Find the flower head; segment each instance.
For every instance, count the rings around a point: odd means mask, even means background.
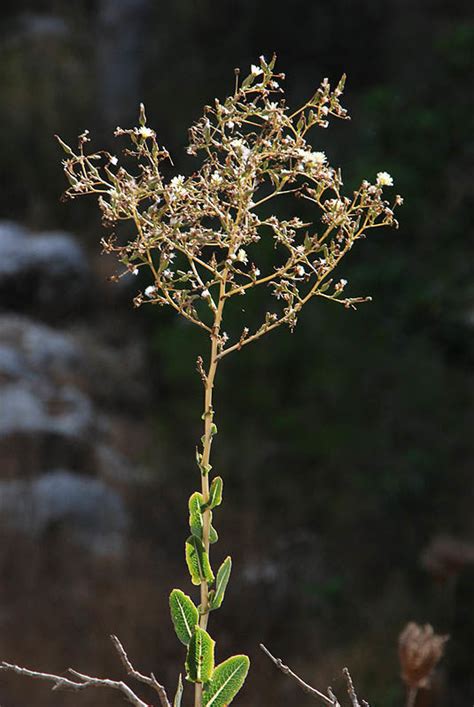
[[[151,138],[155,136],[155,132],[152,129],[145,126],[141,126],[138,130],[139,135],[144,138]]]
[[[153,297],[156,291],[156,287],[152,285],[149,285],[145,290],[145,295],[149,298]]]
[[[390,174],[384,171],[377,173],[377,178],[376,180],[377,186],[381,187],[386,186],[393,186],[393,179]]]
[[[236,260],[241,263],[246,264],[248,263],[248,258],[247,254],[245,250],[241,248],[242,249],[239,249],[237,253]]]

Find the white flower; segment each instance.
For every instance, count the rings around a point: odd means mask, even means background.
[[[201,294],[201,296],[203,299],[207,299],[210,298],[210,293],[208,289],[204,289]]]
[[[377,181],[376,179],[377,186],[381,187],[386,186],[393,186],[393,179],[390,174],[384,171],[377,173]]]
[[[296,251],[300,254],[304,254],[305,253],[305,249],[304,245],[299,245],[296,247]]]
[[[156,291],[156,287],[151,285],[145,289],[145,295],[150,298],[153,297],[153,296]]]
[[[317,152],[313,152],[305,150],[299,149],[298,148],[297,152],[302,161],[304,165],[311,167],[321,166],[325,164],[327,160],[325,153],[321,151]]]
[[[320,164],[321,165],[326,163],[327,159],[325,153],[321,151],[316,151],[318,152],[312,152],[311,155],[311,161],[316,164]]]
[[[236,257],[237,261],[246,264],[248,263],[248,259],[246,251],[243,249],[239,249]]]
[[[234,122],[230,120],[228,120],[226,125],[231,131],[234,127]]]
[[[343,278],[341,278],[340,283],[342,287],[345,287],[347,284],[347,280]]]
[[[220,185],[222,183],[223,179],[220,174],[216,171],[211,175],[211,184],[215,185],[216,186]]]
[[[165,269],[163,272],[163,276],[165,279],[169,279],[172,277],[173,273],[170,269]]]
[[[262,74],[263,74],[263,72],[262,68],[252,64],[251,67],[251,74],[254,76],[258,76]]]
[[[144,138],[151,138],[155,136],[155,132],[152,129],[145,126],[141,126],[138,130],[138,133]]]
[[[118,158],[114,155],[110,157],[110,164],[113,164],[111,165],[116,166],[118,163]]]
[[[172,200],[177,196],[184,196],[186,193],[186,188],[182,185],[184,185],[185,177],[182,175],[178,175],[171,179],[170,186],[170,193],[171,191],[170,197]]]
[[[303,277],[305,274],[305,270],[303,266],[302,265],[298,265],[294,268],[296,272],[299,277]]]
[[[259,277],[261,273],[260,269],[256,268],[255,268],[253,272],[254,276],[257,278]]]
[[[137,276],[139,272],[138,268],[136,267],[130,272],[135,276]]]
[[[234,139],[230,144],[234,149],[236,153],[242,157],[242,161],[246,163],[250,155],[250,150],[243,140],[239,139]]]
[[[174,177],[173,177],[170,183],[171,188],[176,189],[184,184],[185,179],[183,175],[178,175]]]

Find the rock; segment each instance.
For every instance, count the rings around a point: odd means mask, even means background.
[[[21,227],[7,222],[0,222],[0,527],[13,538],[20,533],[33,548],[42,539],[40,554],[48,554],[51,547],[58,547],[58,557],[66,556],[71,542],[92,556],[119,556],[125,545],[130,522],[125,500],[132,498],[131,483],[144,483],[147,474],[136,462],[147,445],[147,432],[142,420],[148,392],[143,375],[143,343],[131,331],[127,321],[127,336],[121,335],[115,312],[103,307],[94,312],[94,317],[82,320],[73,317],[88,301],[92,275],[82,250],[73,237],[60,233],[43,233],[34,236]]]
[[[80,350],[71,336],[57,331],[48,326],[33,322],[27,318],[10,314],[0,316],[0,395],[2,402],[0,409],[0,477],[22,477],[37,474],[54,464],[82,471],[90,469],[94,453],[93,446],[99,424],[99,419],[91,398],[78,387],[80,366],[84,367]]]
[[[129,521],[123,501],[117,492],[109,487],[101,480],[83,476],[66,470],[55,470],[30,480],[8,480],[0,481],[0,521],[4,529],[10,529],[23,534],[35,540],[39,540],[52,531],[59,533],[66,530],[70,542],[97,555],[117,556],[122,553]]]
[[[42,233],[33,235],[18,225],[8,222],[0,222],[0,307],[4,310],[12,310],[31,314],[47,320],[57,320],[62,317],[75,317],[89,305],[91,282],[91,273],[84,253],[75,238],[68,234],[60,232]]]

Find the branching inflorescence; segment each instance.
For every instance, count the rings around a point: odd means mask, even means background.
[[[334,270],[356,241],[365,237],[369,230],[381,226],[397,226],[393,209],[403,201],[398,195],[390,204],[384,197],[384,188],[393,184],[388,173],[379,171],[374,184],[365,181],[349,196],[343,195],[341,172],[330,166],[324,152],[314,150],[307,138],[312,127],[327,127],[329,118],[348,118],[340,100],[344,85],[344,76],[334,90],[326,78],[308,102],[292,113],[286,105],[280,84],[285,75],[274,72],[275,61],[262,58],[242,82],[237,71],[234,94],[205,108],[203,117],[190,129],[189,155],[201,157],[198,168],[189,176],[177,175],[167,181],[161,166],[171,158],[146,122],[145,109],[141,105],[139,126],[132,129],[117,128],[114,135],[128,139],[129,147],[124,152],[126,168],[108,151],[87,154],[88,132],[81,134],[77,151],[59,140],[67,155],[63,165],[70,184],[67,196],[93,195],[98,198],[104,225],[115,227],[122,221],[131,224],[134,236],[123,245],[115,235],[103,241],[104,251],[115,254],[124,267],[121,274],[146,272],[151,281],[134,299],[137,306],[146,302],[170,307],[206,332],[210,340],[209,358],[199,357],[198,367],[204,386],[204,432],[196,456],[202,485],[189,499],[190,535],[186,542],[186,560],[193,584],[200,587],[199,604],[177,588],[170,595],[171,615],[178,638],[187,646],[186,676],[195,686],[194,706],[223,707],[232,701],[245,680],[249,665],[247,656],[235,656],[214,667],[214,642],[207,630],[210,613],[221,606],[231,571],[231,557],[227,557],[214,576],[210,560],[210,545],[218,540],[212,521],[213,510],[222,502],[223,478],[211,478],[210,449],[217,430],[214,420],[213,389],[219,360],[284,324],[293,329],[304,305],[314,297],[321,297],[351,308],[371,298],[345,296],[346,280],[333,278]],[[267,288],[275,298],[254,329],[246,326],[231,339],[224,329],[224,311],[229,299],[244,296],[257,287]],[[314,206],[317,222],[275,215],[273,203],[283,196],[287,212],[288,198],[296,197]],[[262,246],[269,242],[273,245],[273,263],[265,268]],[[181,704],[181,686],[174,703]]]

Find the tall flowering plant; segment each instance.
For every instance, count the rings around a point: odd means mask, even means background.
[[[308,135],[314,127],[326,128],[330,118],[348,118],[340,102],[345,77],[333,89],[326,78],[311,98],[294,112],[287,107],[281,85],[284,75],[275,71],[275,61],[262,58],[242,81],[237,71],[234,92],[223,101],[215,100],[190,130],[188,154],[200,159],[190,176],[176,175],[168,181],[163,174],[162,164],[172,160],[147,122],[143,105],[138,126],[132,129],[117,128],[115,135],[129,143],[124,151],[125,165],[107,151],[88,153],[89,134],[81,134],[77,150],[59,140],[65,152],[64,169],[70,185],[66,195],[73,199],[86,194],[97,197],[104,225],[111,228],[124,221],[132,225],[133,236],[125,243],[113,235],[103,241],[104,251],[115,254],[123,267],[121,274],[142,272],[149,282],[134,300],[137,307],[145,303],[168,307],[202,330],[208,340],[208,351],[198,358],[197,365],[203,387],[203,434],[195,453],[200,487],[189,497],[189,535],[185,542],[185,558],[192,585],[200,592],[197,598],[175,588],[169,598],[171,617],[178,638],[185,646],[185,676],[194,686],[194,707],[223,707],[231,703],[244,683],[249,667],[248,656],[236,655],[215,666],[215,643],[209,630],[209,618],[223,603],[233,564],[229,555],[217,569],[211,565],[211,547],[218,539],[213,517],[223,498],[223,478],[212,474],[211,449],[217,431],[213,396],[217,370],[222,360],[283,325],[294,329],[303,306],[317,297],[351,308],[371,298],[346,295],[347,281],[334,273],[354,244],[379,226],[397,226],[393,209],[403,201],[397,195],[390,203],[385,197],[385,188],[393,186],[391,176],[380,171],[373,183],[364,180],[354,192],[344,195],[341,171],[331,166],[324,152],[311,146]],[[256,288],[266,288],[274,296],[273,305],[263,312],[256,327],[228,333],[224,318],[232,299],[244,297]],[[294,197],[295,214],[283,218],[272,211],[275,200]],[[315,208],[311,221],[301,219],[297,214],[302,199]],[[265,268],[261,247],[269,241],[273,247],[273,263]],[[153,678],[142,677],[157,690],[164,705],[170,704],[163,689]],[[180,677],[173,705],[181,706],[183,685]],[[114,639],[123,661],[128,660],[119,642]]]

